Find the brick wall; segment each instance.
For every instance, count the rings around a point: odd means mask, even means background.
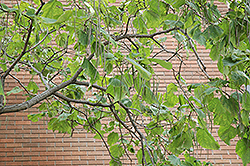
[[[27,119],[27,114],[39,112],[35,107],[22,112],[3,115],[0,116],[0,166],[13,165],[17,166],[26,165],[108,165],[110,158],[101,140],[93,139],[94,134],[88,133],[80,128],[74,132],[72,139],[68,135],[60,134],[47,130],[47,120],[43,119],[38,122],[34,123]],[[218,127],[214,126],[212,132],[221,146],[221,149],[214,151],[201,149],[200,147],[195,147],[194,156],[201,160],[210,161],[217,165],[242,165],[241,161],[235,152],[235,147],[237,139],[231,141],[231,146],[227,146],[224,142],[220,140],[217,133]],[[182,69],[182,75],[187,81],[187,83],[194,83],[206,81],[198,69],[195,56],[191,54],[190,55],[189,59],[185,61],[185,64]],[[203,47],[198,46],[197,50],[206,66],[208,74],[212,76],[220,76],[220,74],[217,70],[216,64],[211,61],[208,55],[209,51],[204,49]],[[159,90],[164,91],[167,84],[175,81],[172,76],[172,72],[156,66],[155,73],[160,77],[160,86]],[[20,103],[24,98],[22,93],[8,96],[7,101],[8,104]],[[5,85],[6,91],[10,90],[17,85],[16,81],[9,77]],[[165,44],[169,50],[175,50],[176,43],[174,41],[170,36]],[[18,79],[19,78],[27,85],[29,79],[25,72],[22,72],[15,75]],[[132,164],[125,157],[123,162],[131,165],[137,165],[136,160],[133,160]],[[167,59],[171,56],[166,54],[161,54],[158,58]],[[175,59],[172,59],[173,66],[179,66],[179,61]],[[17,1],[0,0],[2,2],[11,4]],[[221,11],[225,10],[224,6],[220,4]]]

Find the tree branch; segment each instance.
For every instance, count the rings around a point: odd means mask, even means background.
[[[79,68],[73,77],[69,80],[60,84],[59,85],[49,89],[38,95],[29,100],[22,103],[8,106],[5,106],[0,109],[0,115],[5,113],[18,112],[22,110],[23,110],[27,109],[31,107],[50,96],[61,89],[66,87],[71,84],[75,82],[75,81],[78,76],[83,70],[82,68]]]

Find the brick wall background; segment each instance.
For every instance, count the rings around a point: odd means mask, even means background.
[[[47,120],[43,119],[38,122],[34,123],[27,119],[27,115],[31,113],[35,113],[39,111],[34,107],[22,112],[3,115],[0,116],[0,166],[9,165],[21,166],[22,165],[108,165],[110,158],[101,140],[93,139],[94,134],[88,133],[80,128],[74,132],[72,139],[68,135],[60,134],[47,130]],[[213,134],[219,142],[221,149],[215,151],[205,150],[197,146],[193,154],[197,159],[211,162],[216,165],[242,165],[240,159],[235,152],[235,147],[237,140],[231,140],[231,146],[228,146],[220,140],[217,133],[218,127],[214,126],[211,134]],[[187,83],[194,83],[206,81],[198,69],[195,56],[191,54],[190,55],[189,59],[185,61],[185,64],[182,69],[182,75],[187,81]],[[198,46],[198,52],[206,66],[208,74],[214,77],[220,76],[220,74],[217,70],[216,64],[211,61],[208,55],[209,51],[204,49],[203,47]],[[172,72],[156,66],[155,73],[159,76],[160,84],[159,90],[163,91],[168,83],[175,82],[172,76]],[[7,96],[7,103],[10,104],[19,103],[24,100],[22,93],[14,95]],[[8,91],[18,85],[16,81],[9,77],[5,85],[5,90]],[[21,80],[27,85],[30,78],[23,72],[17,73],[11,73]],[[169,36],[165,44],[168,49],[174,51],[176,44]],[[132,163],[124,157],[124,163],[131,165],[137,165],[135,159]],[[224,12],[227,10],[223,4],[218,3],[220,10]],[[0,1],[11,5],[17,1],[2,0]],[[167,59],[172,55],[162,54],[158,58]],[[176,59],[172,59],[173,66],[178,66],[180,62]],[[41,90],[44,88],[40,85]]]

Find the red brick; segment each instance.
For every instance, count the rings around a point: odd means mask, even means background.
[[[62,161],[63,160],[63,156],[59,156],[58,155],[54,156],[48,156],[48,160],[51,161]]]
[[[64,156],[64,160],[73,160],[71,161],[75,160],[79,160],[80,158],[80,156]]]
[[[40,166],[44,165],[48,166],[49,165],[55,165],[55,161],[39,161],[39,165],[42,165]]]
[[[30,161],[30,157],[15,157],[15,161]]]
[[[14,139],[0,139],[0,143],[14,143]]]
[[[22,143],[8,143],[7,146],[7,148],[21,148],[22,147]]]
[[[56,161],[56,165],[70,165],[71,163],[71,161]]]
[[[14,161],[14,157],[2,157],[4,158],[1,157],[0,161],[2,162],[6,161],[4,162]]]
[[[47,157],[45,156],[32,156],[31,159],[33,161],[46,161],[47,159]]]
[[[19,151],[24,152],[31,151],[31,148],[15,148],[15,151],[18,152]]]

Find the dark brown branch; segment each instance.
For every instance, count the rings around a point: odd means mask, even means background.
[[[206,69],[206,67],[199,56],[199,55],[196,50],[193,44],[193,40],[191,38],[183,29],[179,29],[188,39],[190,45],[192,50],[193,50],[194,53],[197,59],[197,61],[198,65],[207,78],[207,79],[211,80],[211,77],[207,74]],[[201,65],[203,66],[200,66]]]
[[[29,92],[21,82],[20,80],[13,75],[11,74],[9,74],[12,78],[16,80],[19,84],[25,91],[26,93],[32,96]]]
[[[33,26],[33,21],[35,20],[31,19],[30,25],[28,30],[28,34],[24,45],[23,49],[21,53],[17,58],[7,70],[2,77],[3,81],[3,83],[5,79],[10,72],[14,67],[27,52],[26,53],[27,46],[28,48],[28,43],[31,35]],[[41,6],[39,8],[36,13],[36,15],[38,15],[45,3],[41,0],[40,3],[41,1]]]
[[[22,103],[8,106],[5,106],[0,109],[0,114],[15,112],[20,112],[18,111],[24,110],[33,106],[43,100],[52,95],[61,89],[66,87],[71,84],[75,82],[75,81],[78,76],[83,70],[82,68],[79,68],[72,78],[67,81],[64,82],[60,84],[59,85],[52,88],[48,89],[40,94],[36,96],[29,100]]]

